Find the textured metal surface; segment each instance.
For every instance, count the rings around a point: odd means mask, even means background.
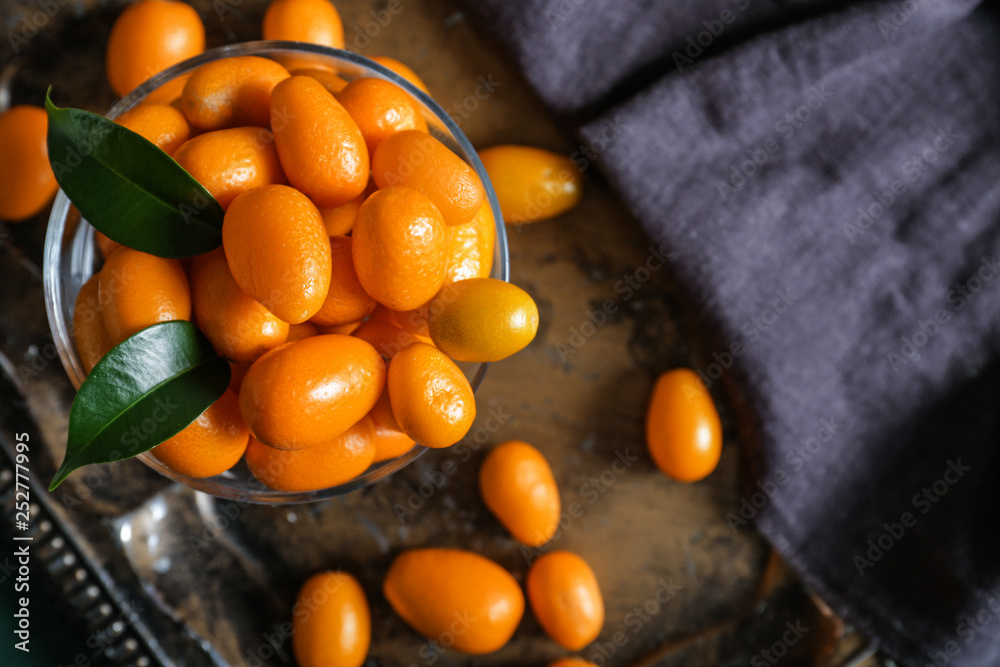
[[[614,196],[590,166],[582,206],[558,220],[510,231],[512,280],[534,295],[543,319],[537,340],[520,355],[492,367],[478,394],[479,416],[468,441],[452,449],[430,452],[391,480],[349,496],[308,506],[270,508],[218,501],[169,484],[134,461],[75,474],[49,498],[55,525],[71,527],[71,540],[101,576],[95,595],[77,587],[65,593],[91,616],[97,599],[148,601],[131,628],[138,651],[177,665],[292,665],[286,621],[297,589],[311,573],[341,567],[359,577],[371,601],[374,633],[370,664],[389,666],[543,664],[566,653],[545,637],[530,612],[506,649],[474,659],[444,650],[414,634],[392,613],[380,592],[382,574],[399,549],[420,546],[461,546],[494,558],[522,579],[535,552],[521,550],[484,508],[476,493],[476,472],[486,450],[503,439],[520,438],[538,445],[553,464],[567,514],[552,547],[576,551],[592,562],[607,601],[607,625],[598,642],[580,654],[607,665],[882,664],[864,656],[869,649],[804,590],[750,525],[731,528],[726,516],[739,510],[740,447],[725,394],[712,387],[724,417],[726,444],[720,468],[708,481],[693,485],[674,484],[657,472],[642,450],[643,413],[654,376],[670,366],[705,363],[697,332],[666,269],[640,272],[654,252]],[[552,123],[513,69],[447,0],[338,0],[350,48],[363,54],[396,56],[413,67],[478,148],[505,142],[526,143],[571,154],[582,149]],[[36,479],[47,482],[62,455],[71,389],[51,346],[39,282],[44,219],[0,227],[0,345],[24,386],[25,418],[37,444],[32,462]],[[57,9],[25,43],[3,40],[3,63],[13,65],[11,101],[39,103],[51,83],[57,102],[104,112],[114,100],[103,79],[103,45],[116,9],[108,3],[52,1]],[[264,0],[197,0],[212,45],[258,38]],[[47,3],[18,1],[1,4],[4,32],[22,30],[22,20]],[[7,393],[0,414],[7,432],[21,399]],[[809,630],[788,635],[788,624]]]
[[[14,548],[15,555],[27,548],[32,583],[26,593],[54,595],[60,600],[63,611],[76,620],[83,640],[78,659],[121,667],[150,667],[175,664],[167,655],[147,621],[154,617],[145,613],[153,604],[140,590],[137,581],[112,576],[114,571],[97,553],[115,556],[106,533],[92,531],[93,521],[69,520],[65,509],[54,505],[55,497],[47,492],[45,479],[37,476],[38,469],[30,462],[44,452],[45,443],[23,399],[25,387],[18,379],[17,368],[0,354],[0,514],[3,518],[1,533]],[[10,555],[4,561],[4,585],[10,585],[14,578],[7,576]],[[0,655],[12,648],[6,642]],[[29,503],[26,514],[22,503]],[[15,520],[27,519],[19,526]]]
[[[83,542],[76,533],[51,511],[50,497],[34,479],[21,478],[22,487],[17,485],[14,434],[32,433],[33,429],[0,433],[0,510],[6,518],[15,515],[15,498],[33,498],[29,508],[30,528],[16,531],[11,539],[15,547],[28,547],[33,561],[33,574],[38,577],[39,569],[72,613],[81,620],[90,646],[84,646],[88,652],[95,652],[100,646],[100,654],[110,663],[124,667],[148,667],[164,664],[155,657],[155,652],[147,642],[150,633],[141,620],[142,602],[117,597],[104,570],[91,561],[81,549]],[[10,399],[10,391],[3,391],[5,399]],[[5,426],[16,420],[8,418]]]

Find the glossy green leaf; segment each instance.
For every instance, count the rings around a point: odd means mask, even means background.
[[[48,116],[48,154],[56,179],[63,190],[87,221],[110,238],[126,246],[161,257],[179,258],[205,253],[221,245],[221,231],[224,212],[214,197],[172,158],[143,137],[99,115],[77,109],[56,107],[47,94],[45,103]]]
[[[225,392],[229,384],[231,371],[228,363],[216,353],[207,339],[189,321],[172,321],[153,325],[137,333],[114,348],[100,360],[80,388],[71,407],[66,455],[50,486],[52,491],[73,471],[84,465],[111,462],[133,457],[158,445],[184,429]]]

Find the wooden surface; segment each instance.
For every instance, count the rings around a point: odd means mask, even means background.
[[[392,479],[352,495],[313,505],[275,508],[221,503],[161,480],[136,462],[100,467],[100,475],[77,474],[53,495],[54,502],[125,591],[142,591],[154,602],[142,616],[176,664],[291,665],[290,646],[283,628],[298,586],[318,569],[343,568],[360,578],[371,602],[373,619],[372,665],[542,665],[565,654],[527,613],[511,644],[496,654],[473,659],[427,643],[394,616],[380,592],[381,578],[394,555],[407,547],[452,546],[475,550],[505,565],[521,580],[536,551],[522,550],[491,516],[477,496],[476,473],[486,450],[505,439],[521,439],[539,446],[554,467],[564,505],[564,523],[549,548],[574,550],[592,563],[605,597],[608,620],[599,640],[579,654],[603,665],[770,665],[762,653],[783,642],[787,622],[810,628],[800,639],[778,648],[786,665],[842,665],[846,655],[863,642],[827,615],[777,559],[751,525],[731,530],[725,515],[739,510],[740,448],[724,395],[713,392],[725,422],[725,445],[719,469],[705,482],[689,485],[672,482],[657,471],[644,451],[642,420],[655,374],[679,365],[697,365],[701,355],[697,323],[691,320],[666,268],[638,274],[654,250],[592,165],[586,171],[586,192],[580,207],[556,220],[510,230],[511,279],[534,296],[541,313],[540,333],[527,350],[492,367],[477,395],[479,417],[464,445],[428,453]],[[582,147],[552,122],[503,55],[448,0],[337,0],[346,28],[348,47],[365,55],[396,56],[416,70],[478,148],[510,141],[572,154]],[[27,399],[47,447],[34,472],[47,479],[61,454],[71,390],[58,361],[52,357],[39,280],[45,216],[0,228],[0,347],[25,378]],[[105,2],[65,3],[16,54],[9,39],[3,46],[13,103],[40,103],[46,86],[53,84],[56,102],[105,112],[114,100],[103,77],[103,43],[118,8]],[[196,0],[209,32],[209,46],[258,38],[264,0]],[[21,1],[3,4],[5,30],[18,32],[24,7],[36,12],[37,5]],[[591,312],[614,311],[592,326]]]

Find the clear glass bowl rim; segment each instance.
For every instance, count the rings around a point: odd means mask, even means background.
[[[165,83],[208,62],[230,57],[252,55],[264,57],[304,54],[343,61],[372,73],[401,87],[420,102],[450,134],[450,138],[464,153],[463,157],[476,171],[482,182],[495,219],[496,242],[492,277],[509,282],[509,257],[505,225],[496,195],[475,149],[455,122],[431,97],[391,70],[365,57],[349,51],[300,42],[261,40],[217,47],[175,65],[154,76],[113,105],[105,117],[113,119],[140,103],[148,94]],[[336,486],[306,492],[285,492],[269,489],[251,477],[246,481],[257,489],[244,489],[225,483],[223,476],[203,479],[190,478],[172,471],[146,452],[136,456],[146,465],[172,480],[213,496],[244,503],[267,504],[289,504],[313,502],[345,494],[371,485],[384,479],[408,465],[426,451],[425,447],[418,445],[404,455],[371,468],[357,478]],[[64,316],[66,295],[61,289],[59,270],[70,204],[69,197],[60,189],[53,205],[45,238],[43,262],[43,288],[50,329],[62,363],[73,385],[78,389],[86,375],[77,354],[69,323]],[[478,364],[470,381],[473,390],[477,390],[490,364]]]

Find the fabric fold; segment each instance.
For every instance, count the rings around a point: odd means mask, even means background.
[[[731,515],[734,531],[752,521],[837,612],[858,624],[903,664],[1000,665],[1000,539],[995,528],[1000,502],[1000,319],[1000,20],[993,6],[964,1],[754,3],[681,72],[667,63],[701,24],[735,3],[581,3],[557,25],[546,25],[546,12],[566,2],[506,3],[490,0],[471,10],[500,35],[544,100],[558,113],[578,119],[598,106],[604,110],[579,128],[606,176],[653,239],[671,251],[675,274],[701,313],[713,342],[698,371],[709,385],[724,384],[741,417],[748,462],[744,497],[750,509]],[[601,57],[580,54],[590,38]]]

